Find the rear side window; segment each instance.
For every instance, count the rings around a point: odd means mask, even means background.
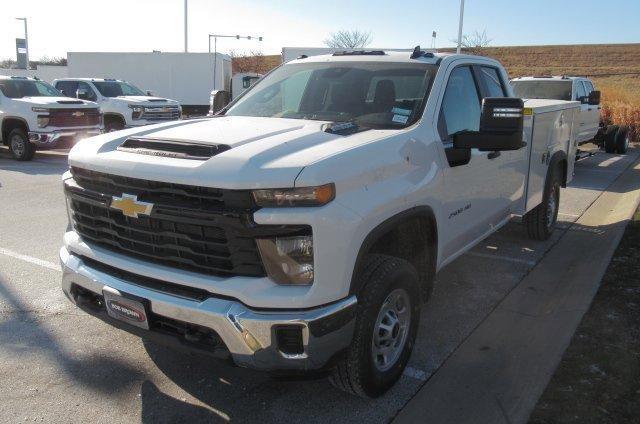
[[[440,118],[443,122],[441,128],[441,135],[444,139],[448,139],[454,134],[465,130],[474,131],[479,131],[481,109],[479,96],[477,86],[470,67],[466,66],[455,68],[450,74],[445,91],[442,103]]]
[[[484,82],[487,92],[487,97],[506,97],[503,84],[499,73],[496,68],[488,67],[480,67],[480,75]]]

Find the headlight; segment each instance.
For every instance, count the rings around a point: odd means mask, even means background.
[[[287,285],[308,285],[312,283],[314,278],[313,247],[313,239],[311,235],[306,236],[278,237],[259,239],[256,240],[265,269],[269,277],[278,284]]]
[[[293,207],[316,206],[321,206],[327,204],[335,198],[335,186],[332,182],[321,186],[280,189],[268,189],[254,190],[252,193],[254,200],[258,206],[267,207]]]
[[[37,118],[37,123],[38,127],[42,128],[46,127],[49,123],[50,118],[49,115],[38,115]]]
[[[41,113],[49,113],[49,109],[40,107],[32,107],[32,111],[34,112]]]
[[[129,106],[132,110],[132,119],[137,120],[135,119],[140,119],[144,111],[144,107],[143,106],[139,106],[129,105]]]

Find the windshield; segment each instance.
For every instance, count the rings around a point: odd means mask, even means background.
[[[130,84],[125,82],[115,81],[92,81],[93,83],[101,94],[106,97],[131,96],[146,96],[146,94],[136,87]]]
[[[54,87],[43,81],[15,79],[4,79],[0,81],[0,89],[4,95],[9,98],[38,97],[64,97],[64,95],[54,88]]]
[[[529,80],[525,81],[514,81],[511,83],[516,97],[526,99],[550,99],[571,101],[572,95],[572,83],[570,80],[566,81],[542,80]]]
[[[229,108],[225,115],[320,120],[338,122],[352,121],[364,127],[383,128],[404,128],[417,120],[421,112],[437,67],[420,63],[350,62],[335,62],[333,63],[310,63],[285,65],[277,69],[265,77]]]

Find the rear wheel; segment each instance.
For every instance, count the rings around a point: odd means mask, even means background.
[[[604,138],[604,145],[606,153],[616,153],[616,137],[618,130],[618,125],[610,125],[605,129]]]
[[[620,126],[617,131],[615,135],[615,142],[616,152],[619,154],[624,154],[627,152],[629,145],[629,131],[628,127]]]
[[[26,133],[23,129],[17,128],[11,131],[8,138],[9,142],[8,141],[9,147],[14,158],[19,161],[28,161],[32,159],[34,155],[36,150],[34,145],[28,141],[28,137]]]
[[[546,181],[542,203],[536,207],[524,216],[523,222],[527,230],[528,235],[531,239],[538,240],[546,240],[551,236],[557,220],[560,196],[560,184],[559,177],[560,173],[558,167],[556,167],[550,171]]]
[[[355,331],[352,343],[333,371],[330,380],[334,386],[344,391],[363,397],[376,397],[382,395],[400,378],[410,356],[416,337],[420,311],[420,296],[418,274],[414,267],[407,261],[387,255],[374,254],[367,256],[361,277],[365,285],[359,297]]]

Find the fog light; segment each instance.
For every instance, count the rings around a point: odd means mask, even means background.
[[[311,235],[306,236],[280,237],[257,239],[257,243],[263,263],[269,277],[276,283],[286,285],[307,285],[312,283],[314,276],[313,253],[313,240]]]
[[[50,118],[49,115],[38,115],[37,118],[37,123],[38,127],[43,128],[47,126],[48,126]]]

